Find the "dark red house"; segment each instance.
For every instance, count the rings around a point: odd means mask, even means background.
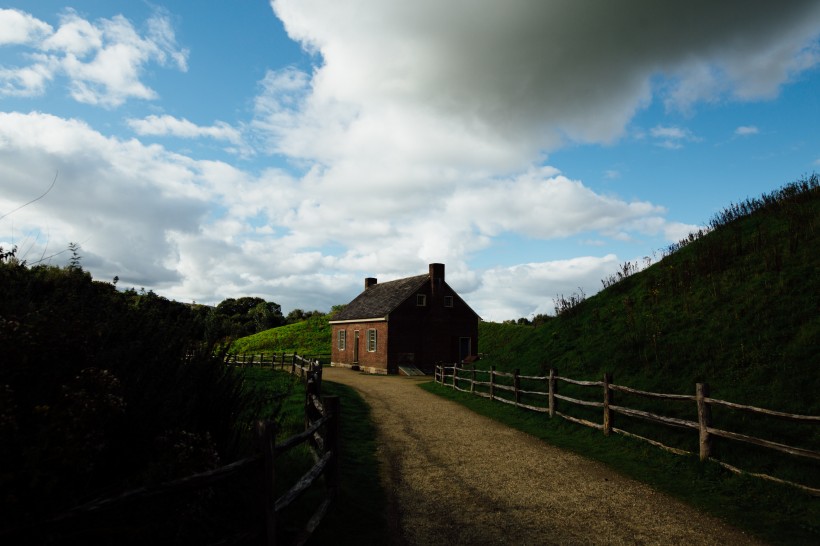
[[[331,362],[333,366],[357,367],[371,373],[400,373],[400,367],[416,368],[431,374],[437,362],[455,363],[477,354],[478,328],[479,317],[445,281],[445,264],[429,264],[429,273],[378,284],[375,278],[365,278],[365,289],[331,320],[332,332]]]

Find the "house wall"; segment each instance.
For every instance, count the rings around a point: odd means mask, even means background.
[[[336,366],[350,367],[357,366],[364,371],[371,373],[388,373],[388,331],[387,322],[379,321],[377,322],[365,322],[338,324],[332,325],[331,365]],[[367,350],[367,331],[375,328],[377,339],[377,349],[374,353]],[[338,333],[341,329],[346,332],[346,342],[344,350],[340,350],[338,344]],[[359,342],[358,361],[354,360],[355,331],[359,330]]]
[[[390,340],[388,358],[391,370],[401,365],[412,365],[430,373],[438,362],[457,362],[459,358],[459,344],[461,336],[470,338],[470,354],[477,355],[478,327],[478,318],[475,314],[447,284],[442,281],[436,286],[428,283],[394,310],[390,315],[388,323],[388,333]],[[423,307],[417,305],[416,294],[424,294],[426,301]],[[445,307],[445,296],[453,297],[453,307]]]
[[[331,364],[339,366],[357,366],[366,371],[374,373],[398,373],[401,365],[413,366],[430,373],[434,370],[435,365],[442,362],[451,363],[458,362],[460,357],[477,356],[478,332],[478,317],[444,280],[444,264],[430,264],[429,281],[424,284],[391,311],[386,321],[345,323],[332,325],[333,337],[331,352]],[[377,352],[367,352],[367,329],[377,329]],[[341,329],[346,332],[347,342],[344,350],[338,349],[338,333]],[[355,330],[360,331],[358,361],[354,359]],[[460,349],[462,338],[469,338],[469,353],[461,355]],[[376,279],[368,278],[365,282],[365,290],[376,284]],[[424,305],[418,305],[418,295],[424,295]],[[446,298],[452,298],[452,307],[445,306]]]

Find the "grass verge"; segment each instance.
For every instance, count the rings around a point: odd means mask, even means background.
[[[675,497],[701,510],[749,532],[772,544],[820,544],[820,500],[788,486],[783,486],[747,476],[738,476],[714,464],[702,464],[694,457],[684,457],[668,453],[652,446],[616,435],[605,437],[598,431],[579,426],[557,418],[551,419],[544,414],[527,411],[450,389],[431,382],[419,385],[429,392],[454,401],[478,413],[533,436],[553,445],[603,463],[622,475],[638,480]]]
[[[360,545],[365,544],[389,544],[386,514],[386,495],[381,486],[379,477],[375,426],[371,418],[369,407],[355,390],[345,385],[324,381],[322,386],[325,395],[337,395],[341,398],[342,418],[341,432],[342,436],[341,486],[339,498],[335,506],[314,534],[310,544]]]
[[[350,387],[327,381],[322,384],[323,394],[339,396],[342,410],[341,437],[341,451],[342,455],[339,497],[310,540],[308,544],[334,544],[338,545],[385,544],[389,542],[386,514],[386,497],[379,479],[375,426],[370,416],[370,409],[358,393]],[[260,415],[275,415],[278,428],[277,440],[281,441],[302,431],[304,427],[304,386],[298,379],[286,373],[258,368],[247,368],[245,372],[246,387],[264,395],[265,402]],[[313,488],[282,516],[279,530],[283,539],[292,539],[312,514],[324,494],[321,485]],[[277,488],[280,495],[314,464],[307,448],[297,448],[277,458]]]

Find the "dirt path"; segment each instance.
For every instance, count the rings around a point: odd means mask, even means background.
[[[394,545],[471,544],[666,544],[759,544],[749,536],[640,483],[618,475],[602,465],[561,450],[474,413],[457,404],[430,394],[413,384],[430,379],[365,375],[345,369],[325,368],[323,378],[354,387],[368,402],[378,429],[382,475],[390,499],[389,512]]]

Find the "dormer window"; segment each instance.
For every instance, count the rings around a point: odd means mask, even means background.
[[[418,307],[422,307],[426,306],[426,295],[424,294],[417,294],[417,299],[416,299]]]
[[[447,307],[452,308],[453,306],[453,296],[445,296],[444,299],[444,306]]]

